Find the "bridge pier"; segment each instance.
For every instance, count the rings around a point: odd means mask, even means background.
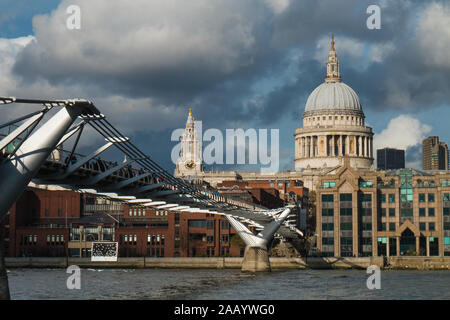
[[[244,272],[256,273],[257,272],[270,272],[271,270],[269,257],[267,248],[261,247],[247,246],[245,249],[244,258],[242,264],[241,271]]]

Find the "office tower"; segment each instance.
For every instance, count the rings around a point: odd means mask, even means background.
[[[405,168],[405,150],[396,149],[390,148],[377,149],[377,169],[380,170],[398,169]]]

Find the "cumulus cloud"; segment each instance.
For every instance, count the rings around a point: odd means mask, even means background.
[[[407,160],[406,165],[410,167],[419,168],[421,163],[420,148],[418,148],[421,144],[426,135],[430,133],[432,129],[431,125],[423,124],[417,119],[409,115],[401,115],[390,120],[386,128],[379,133],[374,135],[374,139],[373,146],[375,150],[387,147],[390,148],[394,148],[406,150]]]
[[[416,29],[416,38],[423,55],[428,65],[440,68],[450,68],[450,57],[449,53],[450,49],[450,22],[450,3],[432,3],[421,11]]]

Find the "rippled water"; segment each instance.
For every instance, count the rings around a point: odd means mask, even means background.
[[[229,300],[240,299],[361,299],[450,299],[450,271],[381,271],[381,290],[370,290],[365,286],[368,276],[364,270],[299,270],[275,271],[271,273],[254,275],[243,274],[238,270],[194,270],[152,269],[81,269],[81,290],[68,290],[66,284],[68,276],[64,269],[12,269],[8,271],[12,299],[224,299]]]

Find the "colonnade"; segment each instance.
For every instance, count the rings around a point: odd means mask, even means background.
[[[296,139],[297,147],[297,157],[302,158],[310,158],[320,156],[345,156],[345,155],[369,158],[373,158],[373,137],[362,135],[317,135],[301,136]]]

